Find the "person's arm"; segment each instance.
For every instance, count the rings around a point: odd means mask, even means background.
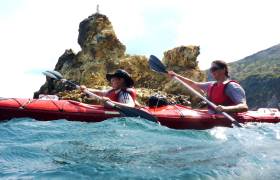
[[[172,71],[168,71],[168,76],[172,78],[175,77],[179,78],[181,80],[190,86],[197,91],[201,93],[204,91],[205,93],[205,91],[202,87],[204,84],[205,83],[197,82],[182,76]]]
[[[82,85],[81,84],[80,89],[83,93],[86,89],[87,90],[99,96],[105,96],[105,91],[101,90],[94,89],[90,88],[85,87],[87,86]]]
[[[244,89],[238,84],[233,82],[230,82],[227,86],[225,92],[236,105],[228,106],[222,106],[220,105],[216,107],[216,111],[217,110],[221,112],[230,112],[228,113],[235,112],[244,112],[248,111],[248,107],[246,101],[246,97]]]
[[[233,113],[240,112],[244,112],[248,111],[248,107],[246,103],[247,102],[243,102],[241,103],[236,105],[230,106],[226,106],[218,105],[216,108],[217,111],[224,112]]]

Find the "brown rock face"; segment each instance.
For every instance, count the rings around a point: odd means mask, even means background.
[[[120,60],[120,68],[127,70],[131,75],[135,82],[135,87],[138,88],[144,88],[162,90],[164,85],[163,80],[167,79],[166,78],[166,77],[155,72],[150,70],[148,63],[148,59],[144,56],[135,56],[137,55],[131,56],[127,55],[126,57]]]
[[[199,70],[197,59],[197,57],[199,54],[199,47],[197,46],[181,46],[168,51],[164,52],[163,63],[167,65],[168,69],[172,70],[177,73],[183,76],[191,79],[197,81],[201,81],[205,80],[205,76],[203,72]],[[164,90],[168,93],[170,93],[189,94],[187,90],[180,84],[174,81],[169,81],[165,86]]]
[[[108,72],[111,72],[118,67],[119,62],[120,58],[124,57],[125,50],[125,46],[118,40],[112,27],[111,23],[105,15],[99,14],[94,14],[81,22],[79,28],[79,33],[78,42],[81,46],[82,50],[76,54],[70,49],[65,51],[63,55],[59,59],[55,67],[55,70],[63,74],[65,78],[73,80],[76,82],[90,86],[101,85],[108,85],[104,75]],[[58,88],[58,85],[54,85],[48,79],[45,84],[41,87],[39,91],[34,94],[34,98],[38,98],[38,94],[47,94],[45,93],[54,94],[63,91],[70,88]]]
[[[181,46],[165,52],[164,53],[163,61],[165,65],[166,64],[169,69],[183,76],[196,81],[204,81],[206,77],[204,73],[203,72],[199,70],[197,58],[200,52],[199,51],[199,46]],[[175,81],[168,81],[165,85],[164,91],[169,94],[175,94],[188,95],[189,99],[192,103],[194,105],[198,104],[201,101],[197,97],[192,95],[184,86],[179,83]]]
[[[91,16],[90,16],[81,22],[79,26],[79,33],[78,42],[84,52],[90,53],[90,58],[97,59],[110,59],[117,60],[120,58],[124,56],[125,50],[126,49],[124,45],[118,40],[111,23],[108,18],[104,15],[100,14],[95,14]],[[84,59],[87,60],[89,59]]]
[[[172,68],[173,70],[178,72],[181,71],[186,71],[186,69],[198,69],[198,66],[197,57],[200,53],[199,48],[199,46],[180,46],[168,51],[164,52],[164,56],[163,61],[167,66],[168,67]]]
[[[168,97],[170,100],[176,103],[187,104],[183,99],[188,99],[189,95],[185,88],[171,81],[165,76],[151,71],[148,65],[148,61],[146,57],[137,55],[132,56],[125,53],[126,48],[118,39],[109,20],[105,15],[99,14],[93,14],[81,22],[79,28],[79,33],[78,42],[81,47],[81,51],[76,54],[70,49],[66,50],[63,55],[59,58],[54,70],[61,72],[60,73],[66,78],[87,86],[93,88],[108,88],[108,83],[105,77],[106,73],[110,73],[119,68],[124,69],[130,73],[135,82],[135,86],[138,92],[138,100],[143,103],[147,103],[148,97],[152,94],[159,93],[168,96],[168,94],[177,94]],[[199,46],[181,46],[165,52],[163,60],[167,67],[182,75],[198,81],[201,81],[205,79],[204,74],[198,68],[196,59],[199,54]],[[80,95],[78,91],[70,91],[74,88],[47,78],[46,82],[40,89],[40,90],[34,93],[34,98],[38,98],[38,94],[58,94],[61,98],[68,99],[72,99],[85,102],[91,102],[84,97]],[[178,94],[183,94],[182,96],[178,96]]]

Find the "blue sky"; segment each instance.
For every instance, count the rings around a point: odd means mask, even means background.
[[[20,9],[23,4],[23,0],[1,0],[0,3],[0,8],[1,16],[7,16],[11,15],[16,11]]]
[[[198,58],[200,68],[205,69],[209,67],[212,60],[222,59],[228,62],[235,61],[256,52],[274,45],[280,43],[280,27],[278,22],[280,15],[278,0],[177,0],[120,0],[116,1],[110,0],[0,0],[0,47],[1,51],[0,58],[0,83],[6,85],[0,91],[0,97],[32,97],[33,92],[43,84],[45,78],[40,73],[41,71],[54,68],[59,56],[67,49],[71,48],[77,53],[80,49],[77,42],[78,32],[78,26],[81,21],[96,11],[96,5],[100,4],[100,12],[108,16],[120,41],[127,46],[127,53],[131,54],[146,55],[154,54],[161,58],[164,51],[183,45],[200,45],[201,53]]]

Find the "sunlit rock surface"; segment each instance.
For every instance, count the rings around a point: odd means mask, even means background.
[[[167,65],[168,69],[172,70],[177,73],[183,76],[196,81],[204,81],[206,77],[204,73],[203,72],[199,70],[197,58],[200,52],[199,51],[199,46],[181,46],[164,52],[163,63]],[[170,81],[165,84],[165,86],[164,91],[171,94],[175,94],[188,95],[191,93],[184,86],[179,83],[175,81]],[[199,102],[198,98],[192,95],[190,100],[193,102]]]
[[[161,94],[167,96],[170,103],[179,103],[185,105],[189,105],[189,99],[197,104],[195,98],[189,96],[190,94],[185,88],[171,80],[163,74],[159,74],[150,70],[147,57],[140,55],[130,55],[125,53],[126,48],[117,37],[109,20],[105,15],[99,14],[93,14],[81,22],[79,26],[79,33],[78,42],[82,50],[76,53],[72,49],[67,49],[59,58],[54,70],[59,71],[67,79],[69,79],[79,84],[83,84],[90,88],[103,89],[109,88],[109,85],[105,77],[106,73],[111,73],[120,68],[124,69],[130,73],[135,82],[135,86],[138,93],[138,101],[143,104],[147,104],[149,97],[154,94]],[[198,81],[205,80],[205,76],[199,69],[197,65],[197,57],[199,54],[199,46],[182,46],[164,52],[163,62],[167,65],[168,69],[172,70],[182,75]],[[90,99],[83,95],[73,87],[55,81],[51,79],[47,78],[46,82],[38,91],[34,93],[34,98],[38,98],[38,94],[57,94],[62,99],[70,99],[88,103],[98,103],[98,101]]]

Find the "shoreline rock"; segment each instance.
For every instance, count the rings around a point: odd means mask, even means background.
[[[140,55],[133,55],[125,54],[126,48],[117,37],[113,29],[112,25],[107,16],[97,13],[90,16],[81,22],[79,26],[79,33],[78,42],[82,50],[75,54],[71,49],[67,49],[59,58],[57,63],[54,69],[62,74],[66,78],[74,81],[79,84],[83,84],[90,88],[94,88],[103,89],[109,86],[105,77],[106,73],[110,73],[120,68],[124,69],[130,73],[135,82],[135,87],[138,92],[138,100],[143,104],[147,104],[147,101],[150,96],[157,93],[166,96],[171,103],[176,103],[185,105],[189,105],[190,100],[193,107],[200,102],[197,98],[193,97],[186,89],[177,83],[172,81],[164,75],[154,72],[149,69],[147,57]],[[199,46],[181,46],[164,52],[163,62],[167,65],[167,67],[182,75],[198,81],[205,81],[205,75],[198,67],[197,57],[199,54]],[[60,82],[56,82],[51,79],[47,78],[45,83],[38,91],[34,93],[34,98],[38,98],[39,94],[56,94],[62,99],[70,99],[90,103],[98,103],[93,101],[89,100],[78,91],[69,86],[65,85]]]

